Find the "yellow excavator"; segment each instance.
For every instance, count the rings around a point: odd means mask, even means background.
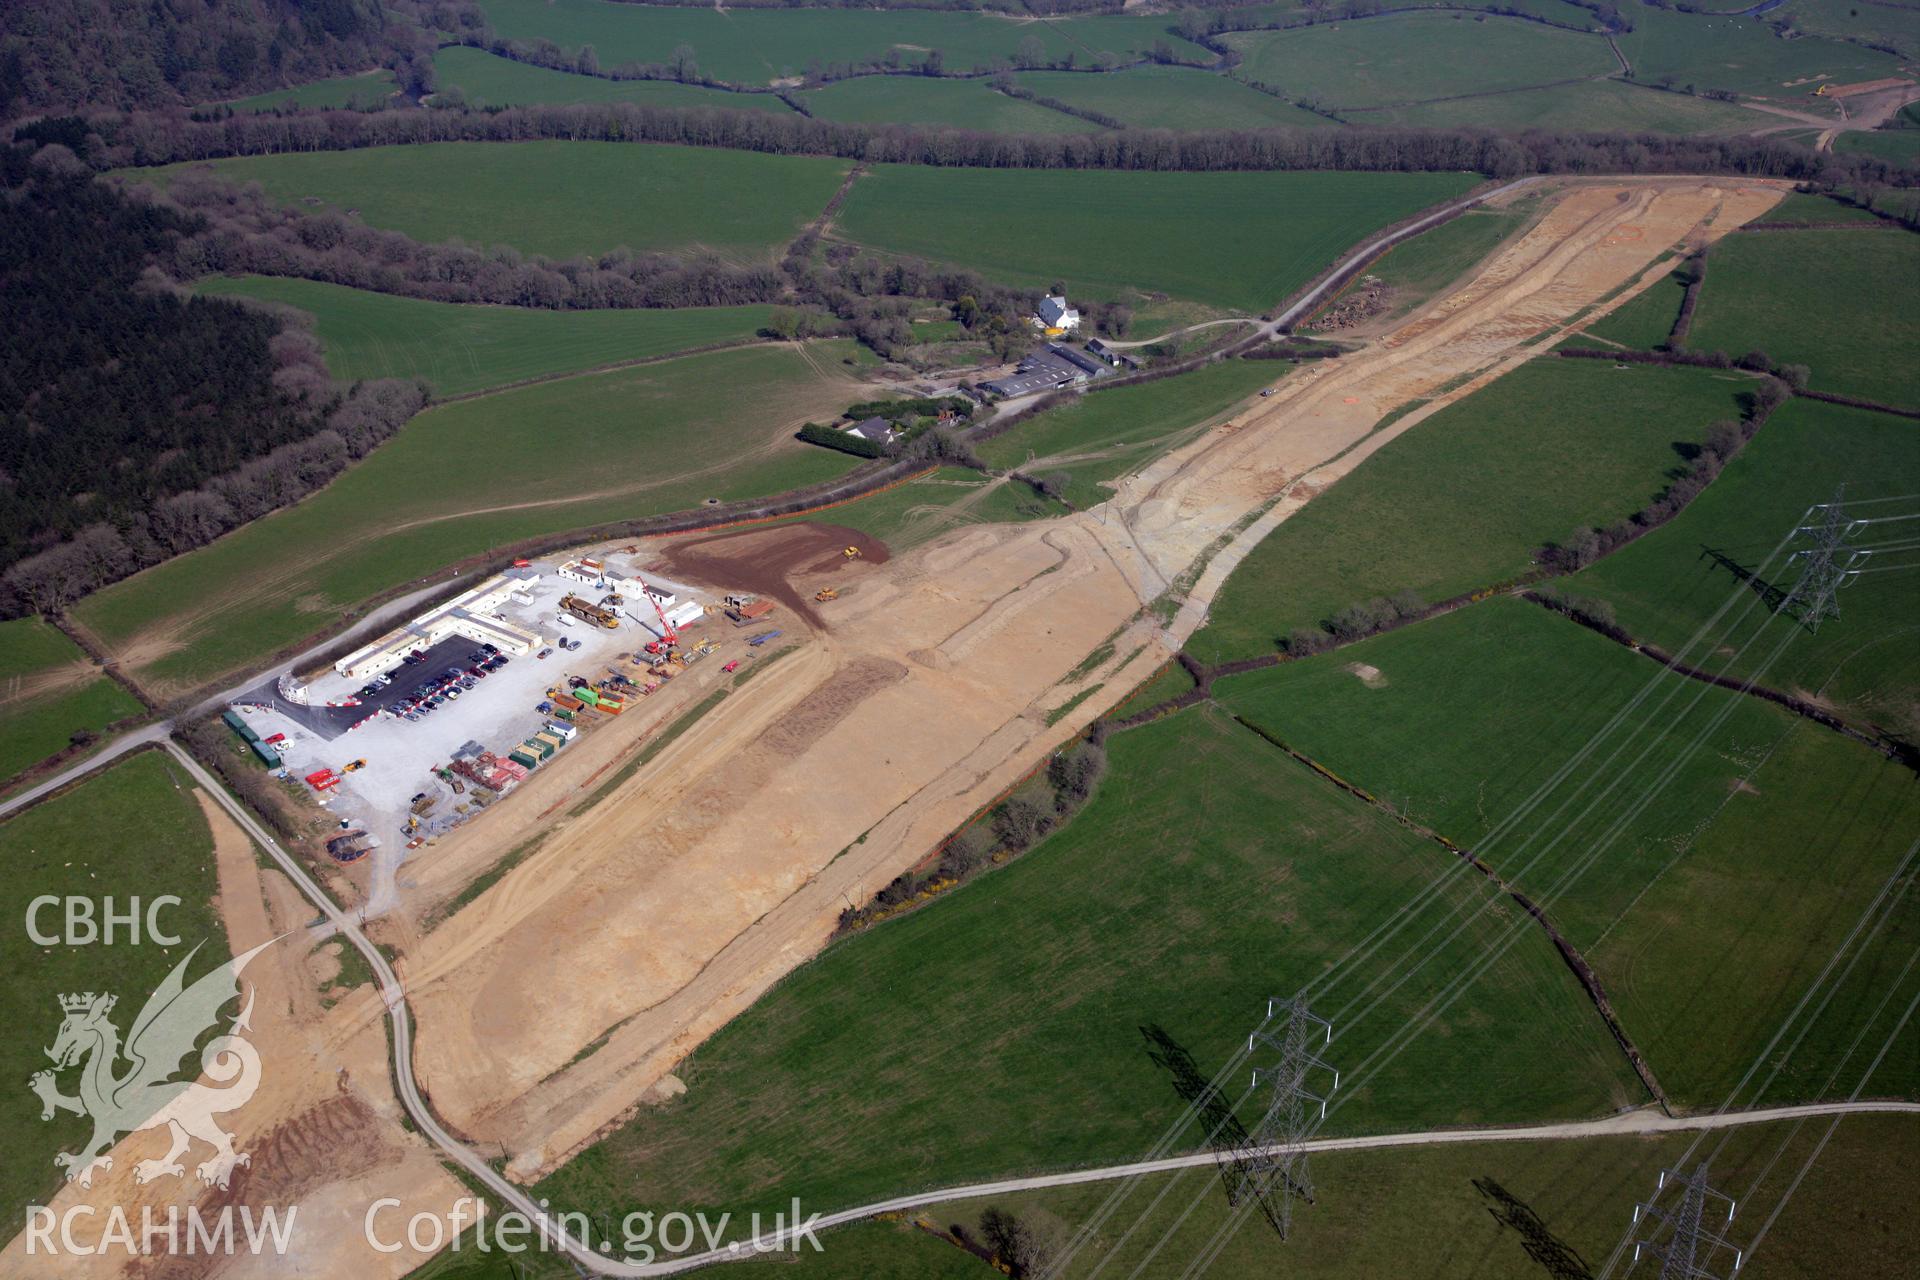
[[[837,599],[839,593],[836,588],[826,587],[816,592],[814,599],[819,602],[827,602]]]
[[[848,545],[844,550],[843,555],[849,560],[861,557],[861,552],[858,546],[852,545]]]

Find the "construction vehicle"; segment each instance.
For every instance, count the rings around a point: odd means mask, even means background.
[[[658,596],[652,591],[643,589],[642,594],[654,609],[659,620],[661,630],[659,639],[645,646],[647,652],[652,653],[664,652],[679,644],[680,635],[667,618]]]
[[[559,603],[559,607],[585,623],[615,630],[618,626],[618,618],[616,614],[576,595],[568,594]]]
[[[860,558],[862,553],[858,547],[854,545],[848,545],[844,550],[843,554],[845,558],[850,559]]]
[[[357,771],[365,767],[367,762],[362,758],[350,762],[343,767],[342,773],[349,773]]]
[[[825,587],[816,592],[814,599],[818,602],[827,602],[837,599],[838,594],[837,588]]]

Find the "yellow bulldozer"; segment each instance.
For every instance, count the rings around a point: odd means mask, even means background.
[[[848,559],[860,558],[861,552],[858,546],[852,545],[848,545],[844,550],[843,555]]]
[[[839,593],[836,588],[826,587],[816,592],[814,599],[819,602],[827,602],[837,599]]]

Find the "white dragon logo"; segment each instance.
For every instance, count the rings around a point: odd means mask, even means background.
[[[217,1023],[221,1008],[240,995],[238,976],[249,961],[269,944],[265,942],[186,986],[182,978],[198,946],[185,957],[150,996],[121,1044],[118,1030],[109,1019],[118,997],[90,992],[60,996],[64,1018],[53,1046],[45,1050],[55,1067],[35,1073],[29,1086],[42,1100],[44,1121],[60,1110],[91,1117],[95,1128],[88,1143],[77,1153],[58,1153],[54,1159],[81,1188],[91,1187],[94,1170],[114,1167],[106,1152],[122,1134],[167,1126],[172,1146],[162,1159],[139,1161],[134,1168],[138,1183],[185,1172],[179,1160],[195,1138],[214,1147],[214,1156],[196,1167],[200,1180],[227,1189],[234,1169],[251,1161],[212,1117],[241,1108],[254,1094],[262,1077],[259,1053],[239,1032],[249,1029],[253,990],[227,1032],[208,1043],[200,1055],[200,1073],[228,1087],[213,1089],[192,1078],[173,1079],[203,1033]],[[56,1074],[81,1063],[78,1097],[60,1094]],[[127,1069],[116,1071],[123,1054]]]

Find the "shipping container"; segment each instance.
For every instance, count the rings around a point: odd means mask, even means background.
[[[551,749],[556,751],[565,745],[565,740],[558,736],[543,730],[533,736],[534,741],[549,745]]]
[[[598,709],[609,714],[618,715],[624,710],[624,703],[619,699],[603,696],[598,704]]]
[[[536,768],[540,762],[538,755],[523,748],[516,748],[508,754],[510,760],[528,770]]]
[[[521,749],[533,754],[537,759],[543,761],[551,757],[555,749],[555,745],[548,741],[544,741],[534,738],[530,738],[521,744]]]
[[[583,686],[573,691],[575,696],[581,702],[590,706],[597,705],[601,699],[599,691],[589,686]]]

